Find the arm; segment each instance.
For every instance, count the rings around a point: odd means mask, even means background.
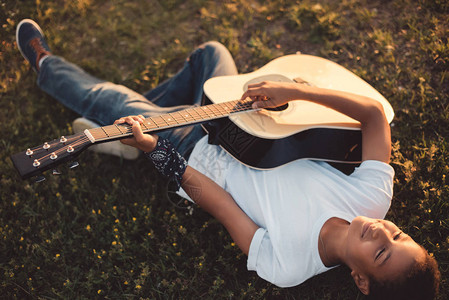
[[[224,190],[209,178],[195,169],[188,166],[182,180],[182,187],[187,194],[203,209],[216,218],[220,223],[224,225],[234,241],[245,254],[248,255],[250,244],[255,232],[257,231],[258,227],[240,208],[229,193]]]
[[[259,108],[280,106],[292,100],[302,100],[309,101],[326,106],[344,114],[360,122],[362,133],[362,160],[377,160],[389,163],[391,148],[391,143],[390,128],[385,116],[383,108],[379,102],[368,97],[345,92],[313,87],[301,84],[293,83],[262,82],[248,86],[248,90],[243,94],[242,99],[249,97],[255,101],[253,106]]]
[[[182,177],[181,185],[184,190],[196,204],[216,218],[219,222],[223,224],[235,242],[244,253],[248,254],[252,238],[258,227],[240,208],[236,203],[230,194],[223,189],[209,178],[192,167],[188,166]],[[133,125],[133,137],[121,140],[124,144],[133,146],[145,152],[150,152],[155,148],[158,138],[156,135],[151,135],[143,134],[142,130],[139,124],[143,122],[144,116],[130,116],[115,121],[114,124],[128,123]]]

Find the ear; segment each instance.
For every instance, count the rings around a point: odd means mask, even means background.
[[[368,295],[369,293],[369,287],[370,287],[369,283],[369,279],[366,275],[359,273],[355,271],[351,271],[351,276],[352,276],[355,283],[359,289],[364,295]]]

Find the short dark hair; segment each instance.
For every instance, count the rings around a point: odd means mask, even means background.
[[[438,269],[438,265],[434,257],[428,254],[428,252],[421,246],[425,254],[425,259],[418,261],[411,265],[405,275],[395,280],[385,281],[379,281],[372,277],[370,279],[369,299],[385,299],[430,300],[436,298],[439,289],[440,277],[440,273]]]

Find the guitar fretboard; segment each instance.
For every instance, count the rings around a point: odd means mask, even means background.
[[[190,108],[183,110],[146,118],[141,125],[143,132],[147,133],[156,131],[166,129],[204,122],[210,120],[226,117],[232,114],[254,110],[251,106],[252,101],[248,99],[249,100],[238,100]],[[88,130],[93,140],[92,142],[99,142],[126,137],[132,135],[132,126],[125,124],[116,124],[90,129]]]

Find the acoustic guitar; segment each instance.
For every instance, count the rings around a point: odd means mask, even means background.
[[[382,95],[366,82],[356,75],[343,67],[329,60],[311,55],[295,54],[278,57],[256,71],[239,75],[215,77],[206,81],[203,88],[205,102],[208,104],[154,117],[146,118],[141,125],[144,133],[155,133],[164,130],[201,123],[209,135],[209,142],[221,146],[236,159],[252,168],[265,169],[275,168],[298,159],[312,159],[351,164],[361,162],[361,134],[359,122],[330,108],[299,99],[274,109],[253,109],[251,99],[239,100],[249,84],[265,81],[294,82],[353,93],[370,97],[382,103],[388,122],[392,121],[394,114],[392,107]],[[80,133],[62,137],[15,154],[11,158],[22,179],[38,175],[65,162],[72,162],[79,154],[90,146],[132,136],[131,126],[123,124],[88,129]]]

